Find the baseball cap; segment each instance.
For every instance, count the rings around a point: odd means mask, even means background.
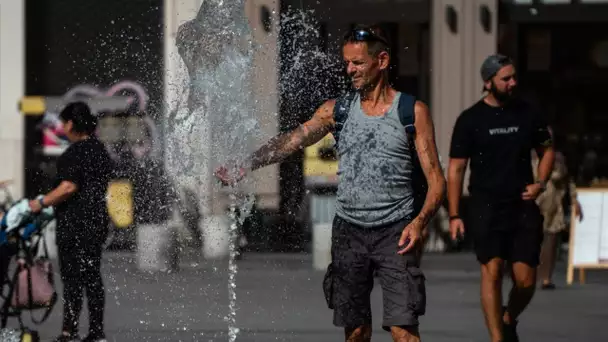
[[[490,80],[491,78],[495,76],[498,71],[505,66],[514,64],[513,62],[509,57],[499,54],[494,54],[487,57],[482,64],[480,71],[482,80],[485,82]]]

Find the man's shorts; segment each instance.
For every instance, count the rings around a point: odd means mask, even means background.
[[[374,284],[374,277],[378,278],[383,291],[383,328],[388,331],[391,326],[418,326],[418,316],[425,314],[426,301],[425,278],[419,267],[419,261],[414,252],[403,255],[396,253],[400,250],[398,243],[403,230],[410,220],[405,220],[388,226],[375,228],[364,228],[347,222],[336,216],[333,222],[331,255],[332,253],[332,262],[328,269],[324,284],[324,290],[329,307],[334,309],[334,326],[353,328],[371,323],[370,295]]]
[[[523,201],[500,203],[495,203],[480,199],[471,198],[471,207],[470,218],[465,225],[465,232],[472,233],[475,251],[479,262],[484,264],[495,258],[500,258],[512,263],[521,262],[533,267],[538,266],[543,235],[543,218],[537,205],[534,201]]]

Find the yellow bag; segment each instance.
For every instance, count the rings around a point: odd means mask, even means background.
[[[128,228],[133,222],[134,211],[133,196],[133,188],[131,182],[124,180],[115,180],[109,183],[107,194],[108,194],[107,201],[107,206],[109,215],[116,228]]]

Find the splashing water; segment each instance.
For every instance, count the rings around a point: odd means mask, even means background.
[[[234,188],[222,189],[213,181],[212,173],[215,166],[231,164],[245,159],[252,151],[253,142],[260,134],[259,126],[252,111],[253,103],[251,87],[253,49],[251,33],[244,11],[243,0],[222,1],[218,0],[205,0],[202,4],[196,18],[180,26],[176,44],[189,80],[182,84],[182,100],[177,109],[167,117],[167,169],[173,169],[173,175],[183,174],[176,183],[198,189],[201,209],[206,214],[217,214],[218,209],[212,207],[222,193],[228,190],[230,203],[229,252],[229,280],[228,284],[229,310],[227,318],[229,341],[235,341],[239,332],[236,323],[236,275],[238,270],[236,262],[239,227],[244,219],[243,213],[247,213],[254,202],[245,200],[237,194],[244,192],[251,181],[246,179]]]
[[[5,342],[18,342],[22,341],[21,334],[21,332],[17,330],[13,329],[0,329],[0,341]]]
[[[212,175],[215,166],[232,164],[245,159],[252,153],[257,142],[266,140],[270,137],[263,136],[256,116],[252,89],[253,53],[264,46],[254,47],[248,20],[244,12],[244,0],[204,0],[196,18],[179,26],[176,44],[182,69],[177,84],[171,84],[181,96],[174,110],[169,112],[166,118],[166,167],[179,185],[197,189],[201,208],[204,214],[217,214],[212,207],[222,193],[228,191],[230,224],[229,233],[229,279],[228,283],[229,307],[227,318],[229,341],[235,341],[239,333],[236,318],[237,307],[236,284],[239,229],[249,214],[254,203],[254,197],[249,193],[252,185],[249,177],[234,188],[219,188]],[[294,11],[281,16],[280,24],[282,33],[281,40],[282,59],[279,91],[290,113],[311,113],[313,108],[333,94],[339,81],[338,77],[339,61],[331,57],[309,42],[311,38],[319,38],[317,29],[310,12]],[[294,117],[289,126],[301,120]]]
[[[302,113],[306,116],[300,120],[306,120],[323,101],[334,97],[346,88],[347,83],[340,58],[325,51],[322,46],[322,40],[329,39],[320,35],[319,25],[312,10],[308,11],[289,8],[281,16],[281,55],[279,89],[283,103],[284,110],[289,113]],[[288,122],[289,126],[295,126],[297,122]]]

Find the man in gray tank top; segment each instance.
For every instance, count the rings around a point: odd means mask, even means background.
[[[419,264],[422,231],[439,208],[445,194],[445,179],[439,162],[431,116],[426,105],[419,101],[411,102],[414,125],[405,126],[400,119],[400,97],[410,95],[399,93],[388,84],[388,74],[390,58],[388,40],[378,26],[358,26],[346,35],[343,42],[343,58],[356,95],[348,101],[330,100],[322,104],[311,119],[293,131],[273,138],[252,155],[250,159],[237,169],[218,168],[215,175],[225,184],[231,184],[241,179],[248,172],[283,160],[293,153],[317,142],[330,132],[340,137],[338,147],[339,159],[337,209],[332,232],[332,260],[324,281],[324,288],[328,306],[334,310],[334,325],[345,328],[345,341],[371,341],[370,296],[376,275],[379,279],[383,290],[384,313],[383,328],[391,333],[394,341],[419,341],[418,316],[424,314],[426,305],[425,280]],[[417,189],[413,176],[416,167],[414,161],[418,161],[429,187],[421,209],[417,210],[414,203]],[[333,113],[348,106],[345,118],[338,120]]]

